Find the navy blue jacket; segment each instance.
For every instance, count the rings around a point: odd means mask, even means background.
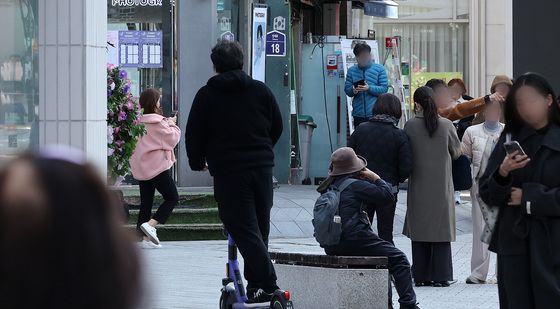
[[[366,240],[379,237],[373,231],[366,212],[365,211],[368,205],[383,206],[391,205],[394,200],[391,185],[381,179],[374,182],[363,180],[359,180],[353,183],[345,190],[340,194],[340,214],[342,225],[342,230],[341,241],[348,240]],[[335,179],[332,185],[336,187],[349,177],[340,177]]]

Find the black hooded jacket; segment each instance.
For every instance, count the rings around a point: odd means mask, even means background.
[[[189,116],[186,131],[186,147],[191,169],[195,171],[201,171],[207,163],[210,171],[213,176],[245,171],[258,168],[274,167],[274,155],[273,148],[280,137],[283,129],[281,114],[275,98],[270,90],[264,83],[254,80],[244,72],[240,70],[228,72],[212,77],[205,86],[200,89],[195,97]]]

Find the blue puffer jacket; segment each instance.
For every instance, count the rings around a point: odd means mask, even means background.
[[[372,116],[372,110],[378,96],[388,91],[388,80],[386,71],[383,65],[379,64],[371,63],[366,67],[360,67],[356,65],[348,69],[345,85],[345,92],[348,96],[353,98],[352,104],[353,108],[352,117],[369,118]],[[353,92],[353,84],[364,79],[369,86],[369,90],[366,92],[361,92],[356,95]]]

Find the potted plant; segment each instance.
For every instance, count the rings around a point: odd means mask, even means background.
[[[129,160],[135,149],[138,139],[146,133],[146,129],[140,121],[142,114],[142,110],[138,101],[131,93],[131,81],[128,77],[127,72],[119,67],[109,64],[107,67],[107,114],[108,170],[109,184],[116,186],[120,185],[125,176],[130,173],[130,167]]]

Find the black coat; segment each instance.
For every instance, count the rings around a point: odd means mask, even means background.
[[[526,127],[522,129],[520,133],[512,136],[512,140],[517,140],[531,159],[530,163],[524,168],[512,172],[508,178],[504,178],[499,175],[499,168],[506,155],[503,145],[505,138],[504,133],[489,160],[488,166],[486,171],[480,180],[480,197],[491,207],[500,209],[496,226],[492,235],[490,250],[503,255],[526,255],[530,257],[531,265],[527,265],[531,270],[534,288],[539,291],[540,295],[550,301],[549,304],[560,303],[560,225],[560,126],[552,124],[547,131],[540,133]],[[507,205],[512,187],[517,187],[523,190],[521,206],[513,207]]]
[[[357,154],[364,157],[368,162],[368,169],[374,171],[384,180],[395,186],[404,181],[409,177],[412,170],[412,152],[408,137],[404,131],[396,127],[392,122],[388,122],[376,120],[371,120],[358,126],[349,139],[348,146],[354,149]]]
[[[341,218],[342,228],[341,241],[348,240],[352,241],[359,240],[365,240],[378,239],[378,236],[373,231],[366,212],[367,205],[383,206],[390,205],[394,200],[394,196],[391,191],[391,185],[381,179],[374,182],[363,180],[358,180],[352,184],[340,194],[339,213]],[[338,177],[331,184],[337,188],[347,177]]]
[[[199,90],[194,100],[190,113],[185,134],[186,138],[186,147],[191,169],[197,171],[202,170],[207,162],[211,174],[215,176],[257,168],[273,167],[274,163],[274,155],[273,148],[282,133],[283,127],[280,110],[273,94],[264,83],[254,80],[244,72],[240,70],[229,72],[212,77],[205,86]]]

